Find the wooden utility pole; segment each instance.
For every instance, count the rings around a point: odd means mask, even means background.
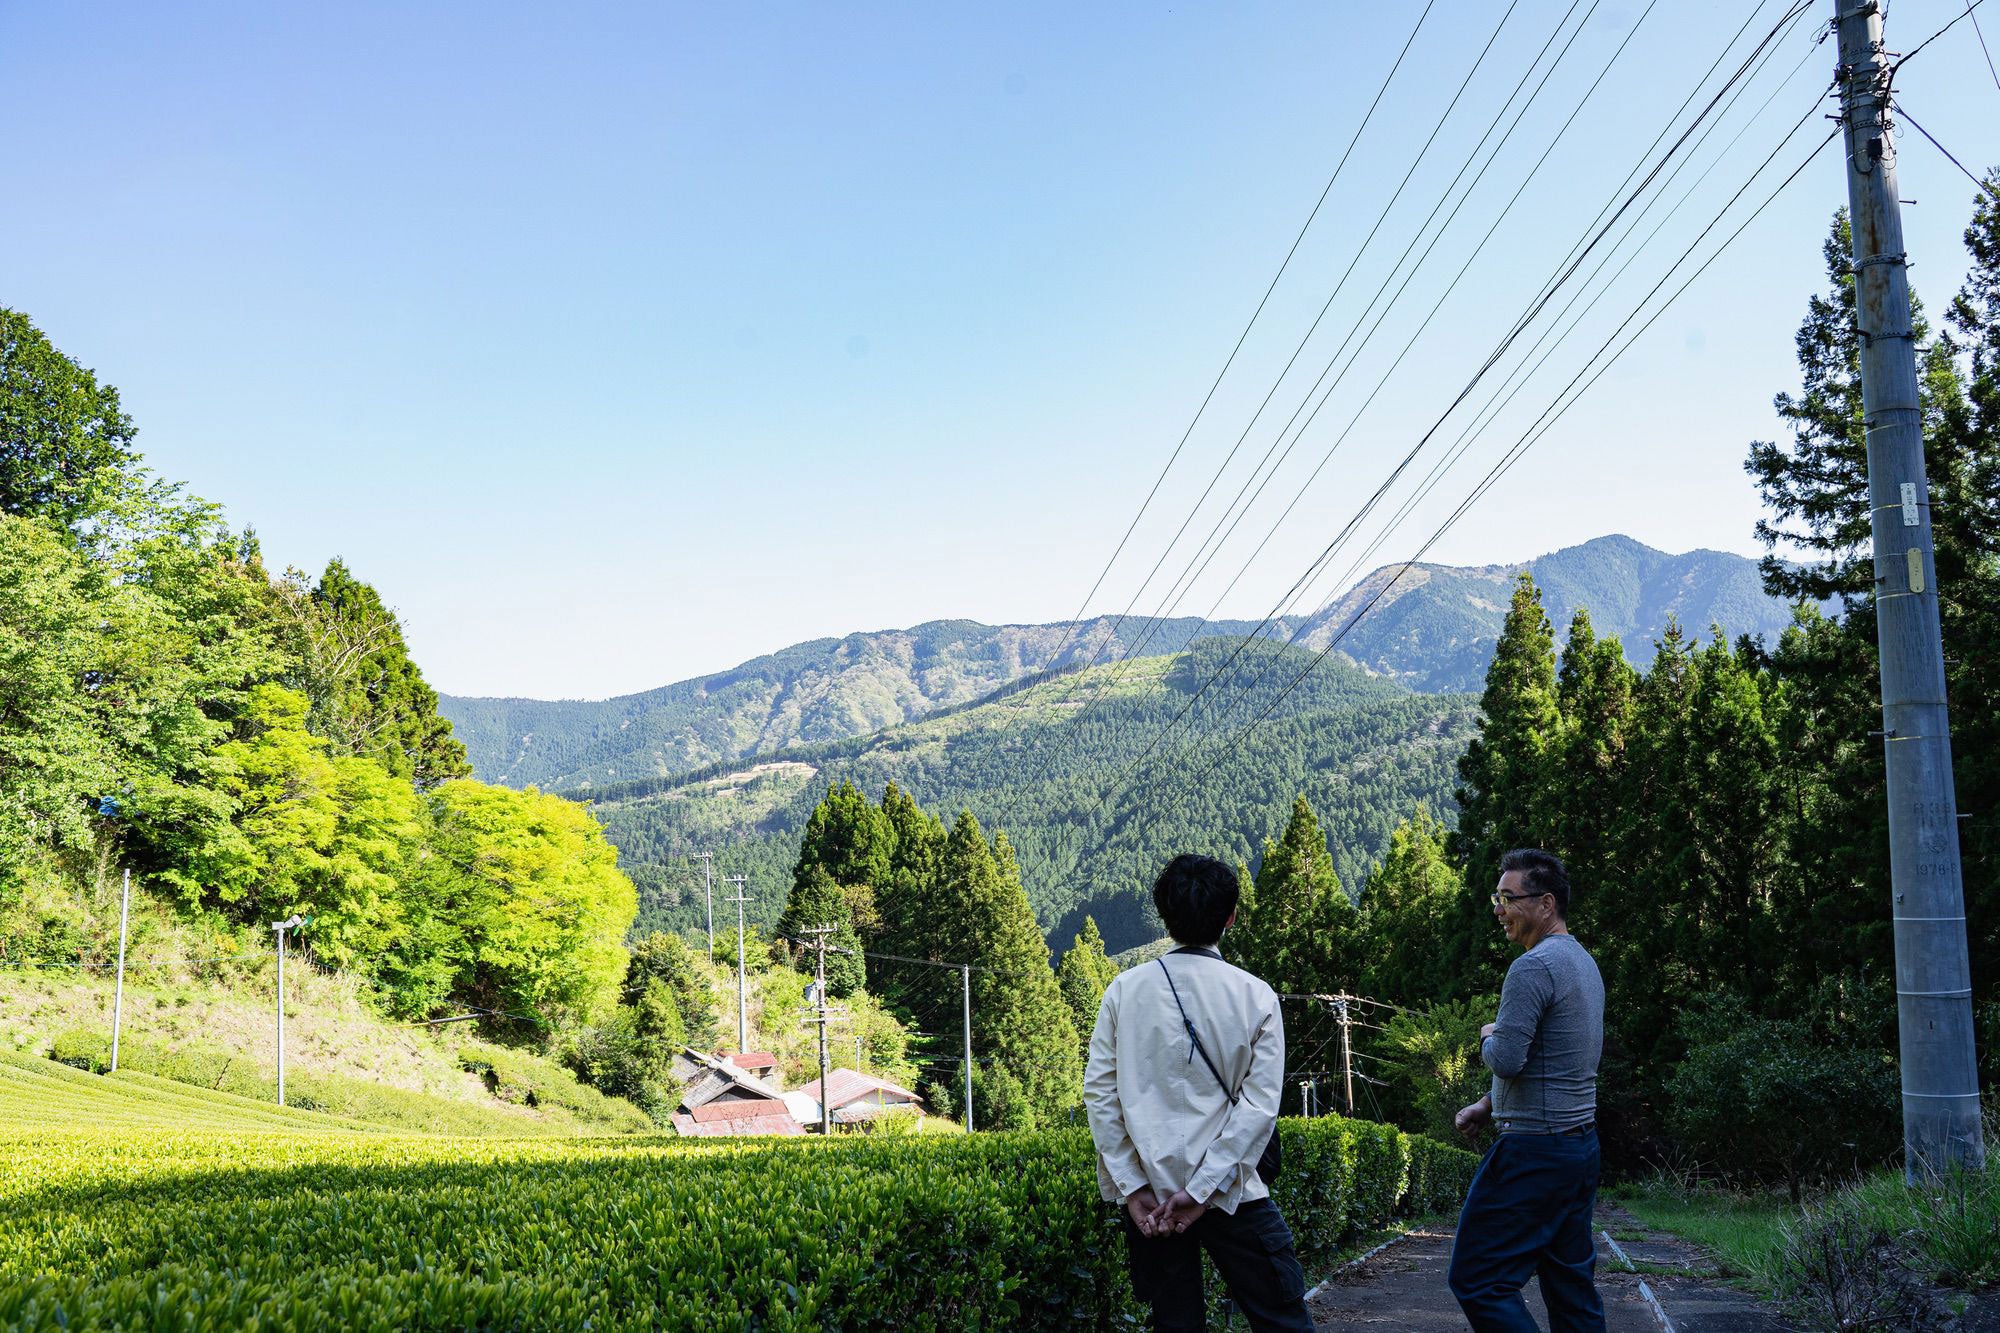
[[[812,1014],[807,1021],[816,1024],[818,1032],[820,1127],[823,1136],[831,1136],[830,1071],[826,1026],[830,1022],[825,969],[825,958],[828,940],[835,928],[831,925],[798,929],[797,934],[809,938],[815,950],[815,981],[812,989],[813,997]]]
[[[296,930],[309,920],[301,913],[293,916],[272,926],[276,937],[276,1043],[277,1065],[277,1104],[282,1107],[286,1102],[284,1020],[284,966],[286,955],[286,936],[288,931]]]
[[[737,1051],[742,1054],[747,1048],[747,987],[745,967],[745,956],[743,904],[751,900],[744,895],[745,876],[740,875],[726,877],[724,882],[736,886],[736,897],[727,900],[737,903],[739,920],[738,937],[738,958],[737,977],[739,997],[739,1014]]]
[[[1870,499],[1882,698],[1906,1177],[1912,1183],[1949,1165],[1984,1165],[1959,846],[1928,489],[1926,480],[1913,327],[1890,118],[1891,81],[1896,67],[1884,49],[1881,5],[1875,0],[1836,0],[1839,61],[1836,72],[1845,141]]]
[[[117,970],[114,999],[114,1020],[110,1059],[110,1072],[116,1073],[119,1067],[122,1008],[128,935],[131,875],[128,867],[123,876]]]

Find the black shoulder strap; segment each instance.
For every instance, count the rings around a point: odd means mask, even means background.
[[[1223,1091],[1226,1098],[1233,1107],[1240,1098],[1229,1086],[1208,1055],[1198,1033],[1179,998],[1171,971],[1164,962],[1164,957],[1156,960],[1167,977],[1172,994],[1183,1019],[1183,1024],[1191,1042],[1190,1062],[1197,1053]]]

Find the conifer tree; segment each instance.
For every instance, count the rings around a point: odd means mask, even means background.
[[[943,926],[940,940],[955,960],[974,963],[971,979],[973,1052],[980,1071],[1002,1070],[1022,1087],[1037,1123],[1050,1122],[1081,1100],[1081,1074],[1077,1033],[1051,967],[1048,946],[1029,908],[1012,848],[1002,833],[989,846],[975,817],[963,811],[950,832],[945,850],[938,899]]]
[[[1119,970],[1105,952],[1103,941],[1093,917],[1087,916],[1071,947],[1063,954],[1058,971],[1059,986],[1078,1033],[1080,1048],[1086,1052],[1102,995]]]
[[[877,895],[889,881],[895,834],[888,817],[849,782],[844,780],[821,800],[807,821],[794,874],[795,889],[805,887],[813,869],[820,868],[849,901],[843,917],[859,935],[871,939],[881,934]]]
[[[815,965],[816,951],[801,931],[831,925],[835,931],[827,940],[826,976],[830,995],[843,998],[864,987],[866,974],[862,943],[854,924],[851,898],[822,864],[803,864],[775,928],[791,958],[808,971]]]
[[[1552,781],[1546,795],[1550,824],[1548,849],[1564,860],[1574,889],[1572,925],[1585,935],[1611,896],[1623,890],[1610,859],[1616,798],[1623,778],[1633,690],[1637,679],[1616,639],[1596,639],[1587,608],[1576,609],[1563,650],[1557,688],[1560,725],[1556,761],[1549,767]]]
[[[1504,960],[1504,938],[1493,922],[1489,901],[1502,855],[1514,847],[1541,846],[1551,841],[1546,792],[1560,728],[1553,632],[1532,577],[1526,570],[1517,577],[1511,603],[1486,676],[1480,730],[1459,762],[1458,825],[1450,843],[1454,860],[1465,866],[1465,886],[1455,914],[1452,970],[1472,990],[1490,989],[1489,973]]]
[[[890,834],[887,876],[876,900],[879,925],[872,944],[883,951],[924,958],[938,957],[932,930],[934,919],[928,904],[938,882],[947,835],[940,819],[922,810],[908,793],[891,781],[886,787],[879,807]]]
[[[1248,914],[1239,903],[1237,926],[1230,936],[1231,949],[1240,964],[1282,991],[1331,992],[1352,988],[1359,980],[1360,917],[1339,882],[1318,818],[1303,795],[1296,797],[1286,829],[1277,843],[1266,841]]]
[[[1389,849],[1366,883],[1361,902],[1365,924],[1365,961],[1360,985],[1363,993],[1410,1006],[1453,991],[1452,981],[1441,974],[1444,941],[1461,889],[1460,877],[1447,855],[1445,826],[1421,805],[1414,816],[1392,831]]]

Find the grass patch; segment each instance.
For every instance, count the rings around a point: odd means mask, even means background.
[[[1699,1246],[1713,1256],[1725,1277],[1745,1279],[1765,1292],[1773,1288],[1772,1267],[1785,1239],[1784,1227],[1796,1214],[1787,1201],[1779,1195],[1742,1195],[1707,1186],[1689,1186],[1671,1178],[1663,1177],[1611,1189],[1606,1192],[1648,1227],[1671,1233]]]

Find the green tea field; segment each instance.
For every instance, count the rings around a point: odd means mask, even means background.
[[[0,1329],[524,1329],[1111,1328],[1132,1310],[1116,1225],[1096,1197],[1089,1139],[1083,1130],[938,1138],[843,1137],[830,1142],[627,1137],[505,1138],[409,1134],[135,1075],[100,1076],[15,1056],[0,1063],[0,1305]],[[1324,1118],[1282,1122],[1288,1170],[1278,1190],[1305,1252],[1322,1254],[1402,1213],[1430,1211],[1459,1197],[1473,1158],[1372,1124]]]

